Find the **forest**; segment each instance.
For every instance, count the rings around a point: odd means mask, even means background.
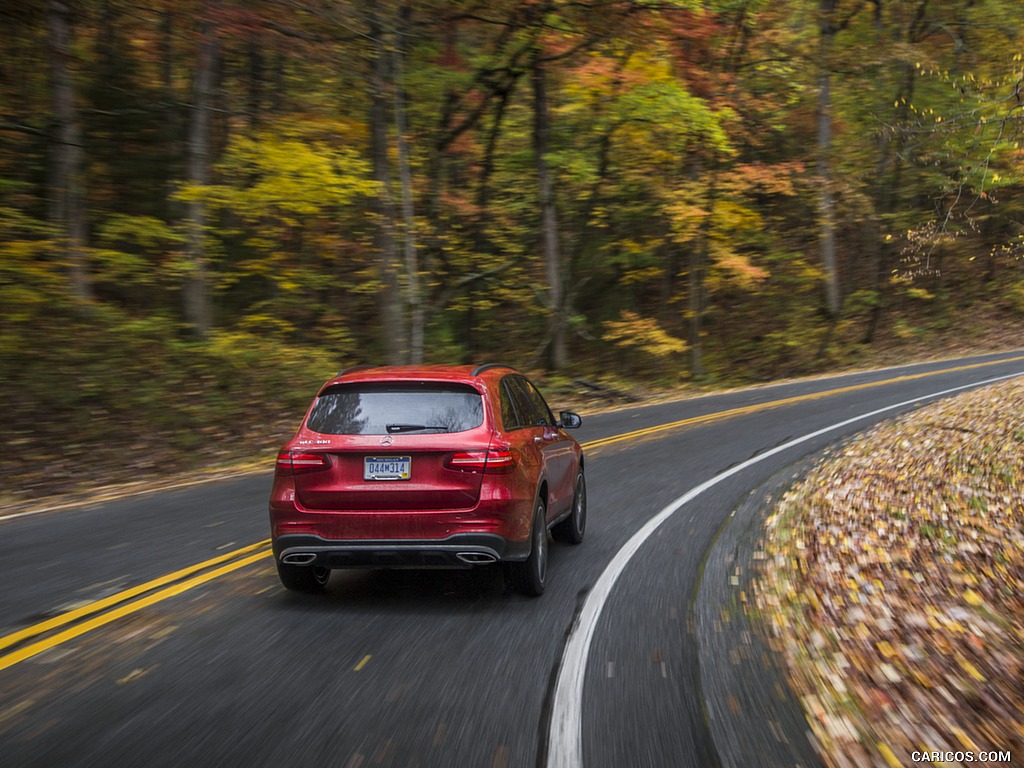
[[[9,449],[0,466],[5,496],[20,487],[72,488],[101,466],[126,479],[243,454],[280,424],[294,426],[319,383],[347,364],[502,361],[558,381],[740,384],[809,373],[854,363],[882,344],[972,338],[979,327],[1014,328],[1024,316],[1024,178],[1020,0],[71,0],[12,0],[0,12],[0,394]]]

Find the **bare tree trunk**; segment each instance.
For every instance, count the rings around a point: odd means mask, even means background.
[[[689,340],[691,364],[691,375],[695,378],[703,377],[707,372],[703,362],[703,323],[706,304],[706,272],[711,246],[711,230],[717,195],[717,187],[714,181],[707,188],[707,196],[704,207],[709,211],[699,226],[697,237],[693,243],[689,255],[689,307],[690,317]],[[692,179],[699,179],[704,176],[705,168],[703,160],[699,155],[694,160],[692,170]],[[714,167],[712,169],[711,180],[717,178]]]
[[[689,254],[688,277],[689,285],[688,298],[690,319],[689,328],[690,363],[691,375],[695,378],[701,377],[706,373],[702,357],[702,342],[704,299],[704,256],[702,244],[696,244],[690,250]]]
[[[382,343],[390,364],[402,364],[407,361],[408,350],[401,291],[398,275],[398,256],[395,239],[395,212],[391,191],[390,168],[388,153],[388,87],[390,72],[388,50],[376,0],[366,3],[371,38],[376,42],[370,76],[371,103],[370,107],[371,153],[374,178],[379,183],[375,206],[377,215],[376,246],[380,256],[380,272],[383,288],[380,299]]]
[[[261,122],[265,72],[265,65],[263,53],[263,41],[254,35],[248,43],[248,118],[250,127],[254,128],[259,126]]]
[[[819,82],[818,129],[817,133],[818,153],[818,175],[821,188],[819,201],[821,249],[822,264],[825,278],[826,310],[832,319],[838,318],[841,307],[841,297],[836,255],[835,230],[835,205],[831,172],[830,157],[832,149],[831,88],[829,53],[836,31],[834,24],[835,0],[821,0],[819,8],[821,14],[820,27],[820,46],[821,56]]]
[[[159,29],[160,39],[159,47],[160,55],[161,86],[166,98],[170,104],[173,97],[173,56],[174,22],[173,12],[171,8],[165,8],[161,14]]]
[[[54,118],[55,123],[50,185],[50,219],[58,233],[62,248],[62,257],[68,265],[71,293],[82,305],[91,302],[94,297],[85,259],[86,235],[84,192],[82,178],[82,159],[81,128],[75,104],[74,90],[69,63],[74,28],[69,5],[61,0],[53,0],[49,3],[50,51]]]
[[[393,56],[395,70],[394,77],[394,107],[404,230],[403,235],[405,268],[407,276],[406,293],[410,325],[409,353],[408,362],[415,364],[422,363],[424,358],[424,328],[425,318],[420,281],[420,270],[416,237],[412,183],[407,140],[407,130],[402,68],[404,51],[396,46]],[[409,28],[408,21],[412,9],[406,4],[401,10],[403,32]]]
[[[217,41],[208,22],[204,20],[201,25],[188,138],[186,178],[190,184],[204,185],[209,181],[210,127],[215,74],[219,52]],[[187,243],[190,272],[184,287],[184,318],[196,336],[204,338],[212,327],[212,308],[210,295],[207,257],[204,243],[206,211],[202,201],[194,200],[189,202],[187,207],[188,237]]]
[[[284,110],[284,96],[286,92],[285,79],[286,55],[283,44],[279,38],[275,37],[274,58],[272,76],[272,86],[270,90],[268,111],[272,114],[278,114]]]
[[[489,205],[492,191],[491,182],[495,166],[495,158],[497,151],[498,142],[511,93],[511,88],[499,92],[497,96],[498,100],[494,110],[493,122],[488,132],[480,175],[479,185],[476,197],[476,204],[480,210],[481,224],[481,229],[485,228],[490,219]],[[482,233],[478,233],[478,237],[483,237]]]
[[[879,155],[876,168],[875,194],[874,239],[872,267],[872,288],[875,296],[863,342],[869,344],[874,342],[888,301],[887,279],[894,256],[892,245],[883,239],[881,229],[882,214],[896,210],[902,190],[902,171],[908,156],[906,134],[901,130],[893,135],[884,131],[879,138]],[[901,78],[901,83],[894,97],[894,101],[900,104],[896,117],[896,123],[901,126],[908,120],[915,90],[916,72],[909,61],[901,60],[895,64]],[[893,42],[912,44],[918,42],[918,34],[924,27],[924,0],[919,6],[915,21],[907,30],[906,41],[894,34]],[[874,23],[876,31],[880,36],[884,33],[882,10],[880,5],[875,9]],[[887,176],[887,169],[891,165],[891,175]]]
[[[181,219],[184,215],[184,205],[174,200],[173,193],[181,178],[181,172],[177,164],[183,153],[182,131],[183,111],[179,108],[174,89],[175,18],[173,8],[167,7],[160,13],[159,36],[159,66],[162,101],[159,133],[161,149],[160,176],[153,181],[158,181],[163,190],[163,215],[169,220]]]
[[[551,339],[548,358],[550,370],[561,370],[567,366],[565,323],[565,311],[562,281],[562,267],[559,247],[558,228],[551,175],[547,160],[549,137],[549,121],[545,71],[542,64],[535,58],[532,65],[532,80],[534,100],[534,151],[538,182],[542,240],[548,284],[548,301],[550,313],[549,335]]]
[[[700,223],[695,236],[689,243],[688,262],[688,308],[689,320],[688,337],[690,357],[690,373],[693,378],[700,378],[706,375],[706,368],[703,362],[703,324],[707,301],[706,275],[708,262],[710,258],[712,229],[717,196],[717,167],[712,163],[709,175],[704,156],[697,152],[690,160],[687,175],[691,183],[698,182],[707,176],[711,181],[705,185],[706,197],[702,206],[707,212]]]

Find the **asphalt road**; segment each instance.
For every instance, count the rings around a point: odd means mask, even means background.
[[[805,460],[846,436],[948,391],[1024,372],[1024,351],[759,388],[590,416],[576,435],[588,446],[588,535],[581,547],[553,546],[546,595],[530,600],[507,587],[500,568],[465,571],[335,572],[324,596],[301,596],[281,589],[265,546],[238,552],[268,539],[269,474],[29,516],[0,521],[0,766],[323,766],[554,767],[815,765],[800,718],[742,610],[758,528],[771,494],[784,487]]]

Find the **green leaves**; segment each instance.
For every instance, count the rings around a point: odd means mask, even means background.
[[[29,321],[53,302],[70,298],[62,264],[52,259],[57,241],[50,226],[31,217],[16,208],[0,206],[0,304],[3,308],[0,318],[0,330],[6,327],[14,334],[19,324]]]
[[[725,154],[732,154],[730,142],[722,124],[723,118],[731,116],[729,111],[714,111],[706,101],[689,93],[677,79],[669,78],[667,70],[652,67],[656,79],[631,89],[617,101],[615,113],[624,125],[635,124],[633,134],[644,132],[654,139],[669,139],[673,144],[661,145],[664,152],[674,149],[686,149],[689,144],[698,142],[703,149]]]
[[[174,277],[174,271],[167,266],[173,261],[173,253],[185,243],[185,236],[155,217],[114,214],[105,220],[98,229],[96,237],[97,246],[89,250],[93,279],[98,283],[122,288],[129,285],[153,286]]]

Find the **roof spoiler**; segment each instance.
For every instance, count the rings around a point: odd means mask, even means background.
[[[510,366],[498,363],[484,363],[486,364],[481,364],[474,368],[471,375],[476,376],[487,370],[498,368],[506,368],[513,371],[518,372],[518,371]]]
[[[347,374],[363,370],[374,368],[379,366],[372,364],[360,364],[343,369],[337,373],[335,378],[337,378]]]
[[[505,368],[517,372],[516,369],[508,365],[499,363],[485,363],[476,366],[472,371],[471,375],[476,376],[485,371],[497,368]],[[360,364],[343,369],[336,374],[335,378],[341,377],[350,373],[379,367],[378,365],[372,364]]]

